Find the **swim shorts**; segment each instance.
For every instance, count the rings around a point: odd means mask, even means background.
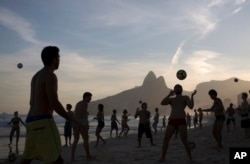
[[[141,138],[144,132],[146,134],[146,138],[151,138],[152,136],[150,125],[149,123],[147,124],[139,124],[138,131],[138,137]]]
[[[98,123],[97,127],[102,129],[105,125],[104,121],[98,121]]]
[[[169,125],[171,125],[175,127],[176,128],[177,128],[181,125],[187,125],[185,118],[181,118],[179,119],[169,119],[168,124]]]
[[[61,141],[58,129],[54,120],[52,116],[50,115],[46,115],[44,116],[38,116],[27,118],[26,123],[26,130],[27,130],[26,134],[25,147],[23,155],[23,159],[31,160],[34,159],[41,160],[45,162],[46,163],[50,163],[57,160],[61,154]]]

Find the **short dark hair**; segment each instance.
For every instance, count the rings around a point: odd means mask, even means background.
[[[83,95],[83,99],[88,98],[86,97],[91,97],[93,95],[89,92],[85,92]]]
[[[242,96],[245,96],[247,99],[248,95],[245,91],[244,93],[243,91]]]
[[[55,46],[47,46],[46,48],[45,46],[41,53],[41,57],[42,61],[45,66],[51,65],[54,59],[58,57],[59,53],[59,48]]]
[[[212,89],[211,90],[210,89],[208,93],[209,95],[213,95],[217,96],[217,94],[216,90]]]
[[[104,105],[102,104],[98,104],[98,109],[102,111],[103,111],[104,107]]]
[[[66,107],[68,109],[72,109],[72,105],[71,104],[67,104]]]

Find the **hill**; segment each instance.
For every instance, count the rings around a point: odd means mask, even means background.
[[[97,112],[97,105],[100,103],[104,104],[105,108],[105,115],[109,115],[112,114],[112,110],[116,108],[118,115],[122,114],[123,109],[127,109],[130,114],[133,115],[137,107],[140,107],[139,101],[148,102],[148,109],[152,114],[157,106],[161,115],[165,114],[166,116],[170,111],[170,106],[164,106],[164,107],[160,105],[161,100],[168,94],[170,90],[167,86],[163,77],[161,76],[157,78],[153,71],[150,71],[146,76],[141,86],[126,90],[112,96],[106,97],[106,98],[94,101],[89,104],[89,111],[91,115],[95,115]],[[226,109],[231,102],[237,106],[242,101],[239,97],[240,93],[244,92],[248,92],[250,84],[250,82],[248,81],[239,80],[238,82],[234,82],[234,77],[226,80],[221,81],[217,81],[213,80],[208,82],[199,83],[196,88],[197,92],[194,99],[195,101],[195,108],[201,107],[203,108],[207,108],[211,106],[212,102],[207,92],[211,89],[215,89],[218,93],[218,97],[221,98]],[[183,94],[187,95],[191,95],[191,93],[183,90]]]

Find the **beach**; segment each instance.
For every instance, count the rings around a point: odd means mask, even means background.
[[[163,144],[164,131],[158,130],[158,134],[153,135],[155,146],[151,146],[149,141],[144,135],[142,141],[142,147],[138,149],[137,137],[137,133],[130,134],[126,137],[116,138],[113,134],[113,138],[106,137],[107,144],[103,145],[101,143],[98,147],[94,147],[95,143],[94,141],[90,142],[90,152],[96,159],[88,161],[85,156],[85,152],[83,148],[82,140],[78,145],[76,153],[76,161],[70,162],[70,157],[71,147],[67,147],[63,146],[62,151],[62,156],[66,163],[72,163],[78,164],[83,163],[95,164],[108,163],[115,164],[128,163],[133,164],[157,163],[160,158],[161,152],[162,142]],[[224,148],[219,151],[215,148],[215,142],[212,136],[212,119],[201,128],[192,129],[188,130],[188,135],[189,141],[194,141],[196,145],[195,149],[192,150],[192,154],[194,162],[192,163],[203,164],[229,164],[229,147],[250,147],[250,138],[246,138],[243,129],[240,128],[240,119],[238,116],[236,119],[236,128],[230,127],[230,132],[227,131],[226,124],[224,124],[223,133],[223,144]],[[169,148],[167,154],[165,163],[176,164],[182,164],[189,163],[187,155],[182,144],[179,136],[176,138],[173,136],[169,144]],[[13,163],[17,163],[20,161],[20,157]],[[31,163],[43,163],[38,161],[34,161]],[[1,163],[7,163],[6,160]]]

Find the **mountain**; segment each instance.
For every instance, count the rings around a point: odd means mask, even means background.
[[[153,71],[150,71],[146,76],[143,81],[142,85],[134,88],[123,91],[115,95],[107,97],[106,98],[94,101],[89,104],[89,113],[94,116],[97,112],[97,105],[100,103],[104,104],[104,111],[106,116],[112,114],[112,110],[116,109],[118,115],[122,114],[124,108],[126,108],[131,115],[134,115],[137,107],[140,107],[139,101],[146,102],[148,103],[148,109],[153,115],[155,107],[159,108],[160,115],[168,115],[170,111],[170,106],[164,106],[160,105],[161,100],[168,94],[170,90],[167,86],[163,77],[161,76],[157,78]],[[221,98],[226,109],[231,102],[236,106],[242,101],[239,95],[243,92],[248,92],[250,84],[250,81],[244,81],[239,79],[238,82],[234,82],[234,78],[229,79],[221,81],[211,80],[213,81],[205,82],[201,83],[196,86],[197,93],[194,98],[195,104],[195,108],[201,107],[204,108],[210,108],[213,102],[208,95],[208,91],[211,89],[215,89],[218,93],[218,97]],[[190,96],[192,92],[183,91],[183,94]]]
[[[112,114],[112,109],[116,109],[118,114],[121,114],[125,108],[126,108],[131,115],[133,115],[138,107],[140,107],[140,105],[139,101],[146,102],[148,103],[148,109],[152,112],[154,112],[154,110],[157,106],[160,110],[162,108],[160,104],[161,101],[163,97],[165,97],[168,93],[170,89],[166,86],[164,78],[161,76],[157,78],[155,74],[151,71],[150,71],[145,78],[141,86],[136,87],[122,92],[117,94],[100,100],[94,101],[89,104],[89,113],[92,114],[96,114],[97,112],[97,105],[100,103],[104,104],[104,108],[106,116],[107,115]],[[167,115],[167,111],[161,111],[161,113],[166,113]]]

